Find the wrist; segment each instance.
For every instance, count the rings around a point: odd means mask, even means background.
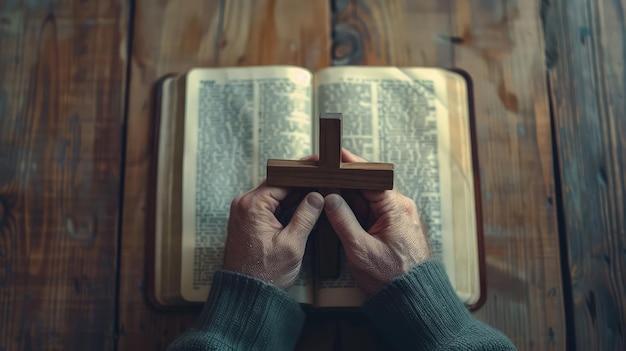
[[[392,339],[403,340],[419,334],[419,340],[411,340],[416,343],[417,349],[430,349],[436,344],[455,337],[462,329],[475,322],[472,316],[458,298],[449,281],[442,263],[436,260],[426,260],[412,269],[407,273],[396,278],[367,300],[363,307],[365,314],[369,316],[372,321]]]
[[[279,272],[271,269],[267,269],[263,267],[263,262],[259,261],[259,267],[250,267],[246,266],[242,267],[234,267],[231,265],[225,265],[223,270],[232,273],[244,276],[253,279],[258,280],[282,290],[286,290],[290,288],[297,278],[300,270],[300,266],[290,269],[286,273],[282,273],[283,269]]]
[[[202,342],[207,343],[215,342],[215,346],[231,344],[236,341],[241,349],[293,349],[303,324],[305,316],[299,304],[285,292],[270,284],[258,279],[238,273],[223,270],[215,273],[208,299],[198,320],[190,331],[197,331],[197,335],[201,335]],[[188,345],[181,345],[180,349],[189,349]]]

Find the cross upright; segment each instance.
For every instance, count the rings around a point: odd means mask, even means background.
[[[333,193],[340,193],[340,189],[381,190],[389,190],[393,188],[393,164],[387,163],[343,163],[341,159],[342,113],[325,113],[320,115],[319,122],[319,161],[267,160],[267,184],[271,186],[317,188],[323,196]],[[339,239],[323,213],[318,223],[318,230],[315,242],[315,256],[317,275],[321,278],[337,278],[339,271]]]

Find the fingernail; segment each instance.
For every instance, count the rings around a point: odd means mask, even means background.
[[[341,203],[341,199],[338,195],[332,194],[327,197],[325,202],[326,206],[325,207],[327,211],[333,211],[339,207]]]
[[[313,207],[317,209],[321,208],[324,203],[324,200],[320,194],[314,193],[310,193],[307,197],[307,203]]]

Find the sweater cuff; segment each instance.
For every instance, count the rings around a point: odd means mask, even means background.
[[[391,342],[406,345],[412,345],[416,349],[428,349],[447,344],[464,329],[472,325],[474,319],[459,299],[449,281],[442,263],[435,260],[427,260],[412,269],[408,272],[396,278],[371,297],[363,306],[363,311]]]
[[[195,329],[202,331],[219,339],[219,343],[226,344],[236,349],[293,349],[303,325],[305,316],[299,304],[285,292],[273,285],[246,275],[228,271],[217,271],[214,276],[209,296],[199,319],[195,325]]]

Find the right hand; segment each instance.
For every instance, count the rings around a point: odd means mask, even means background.
[[[326,216],[342,242],[348,260],[348,264],[357,283],[367,294],[372,294],[378,291],[396,277],[407,272],[412,268],[430,257],[430,251],[427,238],[419,217],[414,201],[394,190],[383,191],[361,191],[371,216],[372,225],[367,231],[362,227],[351,208],[341,196],[336,194],[331,194],[325,197],[325,210]],[[343,162],[368,162],[344,149],[342,153]],[[364,207],[357,204],[353,204],[355,208]]]

